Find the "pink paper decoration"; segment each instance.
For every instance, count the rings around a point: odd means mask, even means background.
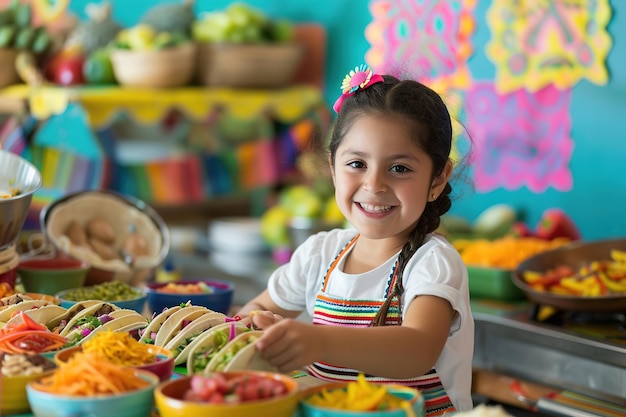
[[[408,74],[428,84],[435,82],[445,85],[466,86],[470,83],[470,73],[466,64],[473,51],[470,39],[475,27],[473,11],[477,0],[424,1],[392,0],[374,0],[369,3],[373,21],[366,27],[365,35],[372,47],[366,54],[366,62],[375,72],[395,74],[401,76]]]
[[[560,191],[571,190],[573,182],[572,175],[568,166],[573,152],[574,144],[570,136],[571,124],[569,109],[571,94],[570,90],[562,91],[552,86],[533,93],[522,90],[506,95],[499,94],[490,82],[478,82],[467,94],[466,106],[467,116],[466,125],[473,141],[474,160],[473,167],[476,190],[480,192],[488,192],[501,187],[511,191],[525,186],[534,193],[541,193],[551,187]]]

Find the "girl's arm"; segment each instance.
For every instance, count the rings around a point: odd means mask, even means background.
[[[267,289],[261,293],[244,305],[236,314],[242,318],[250,316],[250,318],[255,328],[264,329],[268,327],[284,317],[293,318],[297,317],[301,312],[286,310],[279,307],[271,298]]]
[[[350,328],[334,326],[315,326],[302,323],[295,320],[283,320],[268,328],[257,344],[264,357],[284,372],[299,369],[316,361],[326,362],[334,365],[356,369],[365,373],[390,378],[406,378],[424,374],[434,366],[447,340],[454,314],[449,302],[439,297],[423,295],[415,298],[409,305],[402,326],[391,326],[360,328]]]

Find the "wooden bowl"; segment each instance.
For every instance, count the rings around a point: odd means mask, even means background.
[[[111,54],[111,59],[115,76],[119,84],[127,87],[158,88],[179,87],[189,84],[193,78],[195,66],[195,45],[190,42],[179,46],[157,50],[139,51],[116,49]]]
[[[304,54],[304,48],[298,43],[276,44],[232,44],[200,43],[198,47],[197,70],[197,79],[203,85],[243,88],[270,88],[287,86],[293,79]]]

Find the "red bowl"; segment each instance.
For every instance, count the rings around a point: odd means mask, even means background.
[[[20,262],[17,269],[23,286],[26,291],[43,293],[53,295],[61,291],[72,288],[81,287],[85,284],[85,279],[89,269],[89,264],[85,261],[67,257],[61,256],[50,258],[36,258],[26,259]]]

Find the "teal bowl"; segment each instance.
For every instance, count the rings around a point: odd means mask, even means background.
[[[348,383],[328,383],[309,388],[301,392],[298,412],[297,417],[406,417],[425,417],[425,410],[424,399],[419,390],[401,385],[386,385],[387,392],[407,402],[408,408],[397,408],[388,410],[360,411],[322,407],[311,403],[306,399],[325,390],[345,390]]]
[[[27,398],[34,417],[61,417],[78,416],[101,417],[150,417],[154,408],[154,391],[159,382],[158,377],[152,373],[147,371],[135,370],[137,375],[149,382],[147,386],[141,389],[120,394],[89,396],[72,396],[65,394],[50,393],[38,390],[30,382],[26,387]]]
[[[134,286],[133,289],[138,295],[132,298],[120,300],[108,299],[110,300],[103,299],[100,301],[105,301],[114,304],[122,309],[130,309],[136,311],[141,314],[143,314],[146,303],[148,297],[145,290]],[[56,297],[60,300],[60,307],[69,308],[76,303],[85,300],[69,300],[65,298],[66,294],[76,290],[76,288],[72,288],[56,293]]]

